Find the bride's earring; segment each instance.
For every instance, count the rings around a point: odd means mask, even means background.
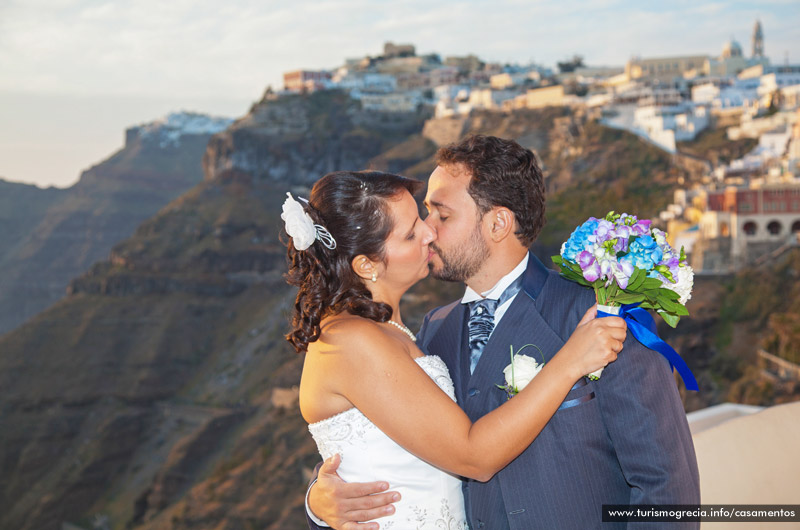
[[[377,272],[375,271],[373,271],[371,278],[371,279],[374,284],[377,280]]]

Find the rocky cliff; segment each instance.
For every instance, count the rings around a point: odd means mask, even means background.
[[[0,339],[0,474],[0,528],[29,529],[60,528],[65,521],[86,528],[106,521],[111,527],[182,528],[194,527],[289,528],[300,527],[303,484],[317,457],[295,405],[301,361],[282,339],[293,294],[282,280],[286,251],[277,238],[280,208],[286,189],[306,188],[325,169],[346,166],[361,169],[381,154],[384,165],[398,160],[391,150],[409,137],[403,127],[421,129],[424,115],[385,119],[364,115],[346,99],[315,97],[256,104],[252,113],[211,141],[205,154],[207,179],[162,209],[68,287],[68,296]],[[273,123],[272,105],[278,114],[320,108],[304,129],[290,133]],[[94,170],[86,174],[80,186],[106,175]],[[342,141],[324,144],[328,136]]]
[[[0,209],[0,302],[0,333],[10,330],[64,296],[68,282],[96,261],[106,258],[113,245],[131,235],[136,227],[166,204],[202,180],[203,173],[201,159],[211,135],[227,126],[231,121],[188,113],[177,113],[160,120],[127,129],[125,146],[106,160],[85,171],[77,184],[66,190],[43,190],[30,186],[22,192],[20,186],[0,186],[0,201],[8,207]]]

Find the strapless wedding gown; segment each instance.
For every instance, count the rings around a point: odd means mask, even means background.
[[[309,425],[309,429],[323,458],[327,459],[337,453],[341,455],[341,463],[337,472],[345,481],[356,482],[387,481],[392,491],[398,491],[403,498],[395,504],[396,512],[391,516],[377,519],[382,529],[403,530],[468,530],[464,506],[460,479],[429,464],[405,450],[381,431],[357,409],[352,408],[329,418]],[[424,356],[416,359],[418,364],[452,400],[456,401],[453,384],[445,364],[438,356]]]

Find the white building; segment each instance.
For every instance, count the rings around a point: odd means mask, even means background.
[[[798,120],[798,113],[794,111],[781,111],[772,115],[760,117],[753,117],[751,113],[744,113],[739,127],[729,127],[727,130],[727,137],[731,140],[736,140],[743,137],[752,138],[759,138],[762,134],[776,129],[794,125]]]
[[[470,92],[468,102],[472,108],[485,109],[501,109],[504,101],[513,99],[518,93],[511,90],[494,90],[487,88],[481,89],[474,89]]]
[[[794,85],[800,85],[800,72],[790,72],[788,73],[772,73],[762,76],[759,80],[760,82],[757,91],[760,96],[764,96],[775,92],[786,87]]]
[[[430,77],[430,87],[436,87],[444,85],[454,85],[458,80],[459,73],[458,68],[454,67],[446,66],[432,69],[428,74]]]
[[[433,93],[433,103],[435,106],[435,117],[444,117],[462,114],[468,114],[472,107],[469,103],[470,87],[466,85],[452,84],[448,85],[441,85],[432,89]]]
[[[655,143],[671,153],[676,152],[676,142],[693,140],[698,134],[709,126],[709,116],[708,109],[704,106],[697,106],[690,104],[681,104],[679,105],[662,106],[652,105],[639,107],[635,110],[633,126],[644,133]]]
[[[800,108],[800,84],[785,87],[780,90],[780,96],[783,109],[787,110]]]
[[[759,96],[755,88],[750,88],[735,83],[731,85],[722,85],[718,83],[709,82],[692,87],[692,93],[691,100],[696,104],[707,104],[716,109],[726,109],[739,108],[758,100]]]
[[[394,92],[397,88],[397,80],[393,75],[376,73],[362,72],[355,72],[344,69],[340,69],[334,76],[332,80],[336,87],[351,91],[351,96],[355,99],[359,99],[361,93],[389,93]]]
[[[529,70],[531,71],[505,72],[490,76],[490,86],[496,90],[501,90],[513,87],[524,86],[537,86],[541,80],[541,74],[535,70]]]
[[[422,101],[421,94],[417,91],[407,91],[384,94],[376,93],[365,93],[361,94],[360,99],[362,107],[365,110],[384,112],[415,112]]]

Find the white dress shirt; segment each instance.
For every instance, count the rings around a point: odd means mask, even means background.
[[[466,288],[465,293],[461,301],[463,305],[481,299],[487,299],[498,300],[507,287],[513,283],[526,270],[530,256],[526,253],[523,259],[514,269],[504,276],[490,289],[482,294],[478,293],[468,286]],[[514,295],[496,309],[494,315],[494,329],[498,324],[513,301],[517,297]]]

